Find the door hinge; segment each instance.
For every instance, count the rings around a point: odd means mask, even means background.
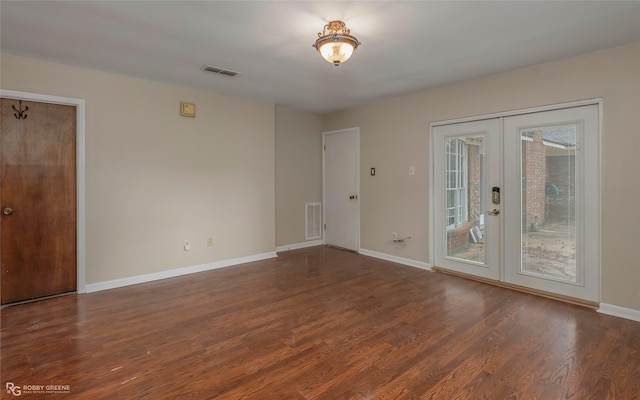
[[[326,224],[324,224],[324,228],[326,231]]]
[[[326,150],[326,145],[323,145],[323,150]]]

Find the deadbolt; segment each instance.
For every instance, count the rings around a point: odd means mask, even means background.
[[[3,214],[9,216],[7,215],[11,215],[13,213],[13,209],[8,207],[7,207],[3,210]]]

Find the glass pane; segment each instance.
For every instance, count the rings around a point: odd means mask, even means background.
[[[447,158],[447,169],[446,174],[449,186],[447,193],[447,256],[481,263],[485,263],[484,226],[482,208],[482,194],[486,192],[483,186],[483,178],[482,159],[484,152],[482,136],[472,136],[468,137],[447,139],[446,148],[450,153]]]
[[[457,188],[457,183],[456,172],[448,172],[447,174],[448,178],[447,183],[447,188],[450,189]]]
[[[576,281],[575,169],[576,126],[562,126],[530,129],[521,132],[522,148],[522,165],[521,174],[522,196],[522,227],[521,244],[522,248],[521,271],[574,282]]]

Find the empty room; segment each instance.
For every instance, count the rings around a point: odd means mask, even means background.
[[[640,131],[636,119],[640,114],[640,1],[25,1],[0,0],[0,399],[487,399],[640,399]]]

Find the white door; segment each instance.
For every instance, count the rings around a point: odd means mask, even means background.
[[[359,249],[359,128],[348,129],[323,133],[323,193],[325,208],[324,216],[325,238],[326,244],[356,251]]]
[[[598,105],[585,106],[513,116],[504,119],[505,165],[514,167],[505,169],[505,197],[508,201],[504,208],[505,228],[505,282],[594,302],[599,300],[599,116]]]
[[[599,105],[586,105],[547,111],[534,112],[476,121],[437,126],[433,128],[434,192],[434,266],[453,271],[592,302],[599,301]]]
[[[501,141],[500,118],[434,127],[433,146],[434,174],[434,227],[435,231],[434,266],[458,272],[495,280],[500,279],[500,238],[501,204],[492,204],[491,187],[500,188],[502,176],[501,163]]]

